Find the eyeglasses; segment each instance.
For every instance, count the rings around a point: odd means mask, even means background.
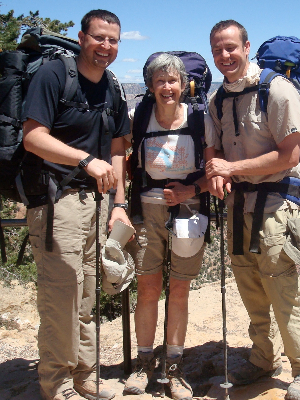
[[[116,46],[122,40],[113,38],[105,37],[104,37],[100,35],[94,35],[87,33],[86,34],[90,36],[100,44],[102,44],[107,40],[111,46]]]

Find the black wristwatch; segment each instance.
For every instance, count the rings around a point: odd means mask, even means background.
[[[95,157],[91,155],[88,156],[88,157],[80,161],[78,165],[79,168],[82,169],[88,165]]]
[[[201,190],[200,186],[196,183],[195,182],[191,184],[195,187],[195,194],[196,196],[200,195],[201,191]]]
[[[128,209],[128,205],[125,203],[115,203],[113,206],[113,208],[119,207],[122,208],[126,211]]]

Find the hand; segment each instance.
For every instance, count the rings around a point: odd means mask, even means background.
[[[165,186],[165,189],[163,190],[164,196],[168,205],[173,206],[183,202],[184,201],[195,196],[195,187],[192,185],[186,186],[178,182],[171,182]]]
[[[222,200],[224,197],[224,186],[229,194],[231,191],[231,180],[230,178],[224,179],[223,177],[219,176],[213,176],[212,178],[207,181],[208,189],[211,194],[215,196],[216,196]]]
[[[226,160],[218,158],[213,158],[207,162],[205,167],[206,171],[206,175],[207,179],[209,179],[213,177],[218,175],[224,177],[224,178],[228,178],[233,174],[232,167],[232,163],[226,161]]]
[[[116,189],[118,181],[114,170],[112,166],[108,163],[104,161],[95,158],[89,163],[85,169],[88,174],[96,179],[99,193],[107,193],[108,190],[112,188]]]
[[[111,217],[109,222],[108,227],[109,232],[112,230],[114,222],[117,220],[119,220],[124,223],[130,226],[132,226],[132,225],[124,209],[120,207],[116,207],[112,209]],[[133,234],[129,240],[130,241],[134,239],[134,235]]]

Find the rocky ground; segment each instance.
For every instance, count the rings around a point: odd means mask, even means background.
[[[6,287],[0,284],[0,400],[40,400],[37,371],[38,356],[37,347],[37,335],[39,320],[35,304],[36,294],[34,286],[23,287],[16,282],[10,287]],[[224,383],[224,377],[222,333],[222,315],[220,283],[212,283],[204,286],[198,290],[190,291],[189,324],[184,354],[185,366],[185,372],[194,390],[194,397],[200,400],[208,399],[220,400],[226,398],[225,390],[220,387],[220,383]],[[247,332],[249,320],[237,291],[235,282],[231,279],[226,282],[227,321],[228,359],[229,370],[239,365],[241,359],[249,355],[250,342]],[[101,325],[101,376],[106,379],[116,392],[116,400],[121,398],[123,390],[125,376],[123,370],[123,353],[122,320],[119,318]],[[267,400],[283,399],[289,383],[292,379],[289,361],[283,354],[283,373],[275,378],[261,378],[256,384],[229,389],[230,400],[248,400],[252,399]],[[160,371],[158,366],[153,381],[146,394],[139,396],[126,396],[128,400],[146,400],[152,397],[159,397],[160,386],[156,381]],[[162,300],[159,306],[159,318],[155,346],[155,352],[159,356],[162,347],[164,304]],[[131,348],[133,364],[134,365],[136,349],[133,315],[131,315]]]

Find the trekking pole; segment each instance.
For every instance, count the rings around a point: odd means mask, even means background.
[[[220,224],[220,245],[221,267],[221,282],[222,304],[223,328],[223,335],[224,357],[224,368],[225,382],[219,386],[225,389],[225,395],[224,400],[231,400],[228,393],[228,389],[232,387],[232,384],[228,380],[228,368],[227,345],[227,340],[226,333],[227,335],[226,316],[226,301],[225,296],[226,292],[225,275],[225,268],[224,245],[224,200],[219,199],[218,206],[219,204]]]
[[[100,395],[99,389],[100,379],[100,304],[101,282],[101,276],[102,258],[101,254],[100,229],[101,200],[103,199],[103,195],[96,190],[95,194],[96,208],[96,387],[97,385],[96,399],[98,400],[100,399],[99,395]]]
[[[173,234],[170,228],[168,231],[168,244],[166,272],[165,289],[165,297],[166,295],[165,304],[165,308],[164,331],[163,347],[162,356],[162,365],[161,378],[158,378],[157,381],[162,384],[161,389],[160,396],[165,398],[165,391],[164,384],[170,382],[166,375],[166,367],[167,345],[167,337],[168,315],[169,298],[170,292],[170,280],[171,262],[172,240],[172,236]]]

